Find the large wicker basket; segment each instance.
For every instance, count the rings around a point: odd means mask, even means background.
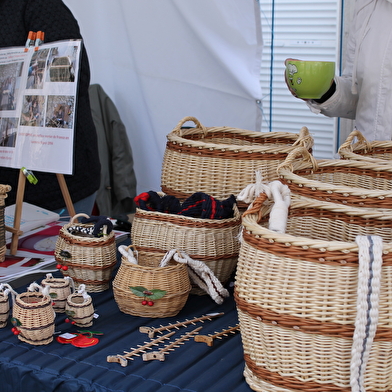
[[[11,186],[7,185],[0,185],[0,262],[3,262],[5,258],[6,249],[5,230],[5,218],[4,214],[5,204],[5,199],[7,196],[7,192],[11,191]]]
[[[176,316],[186,303],[191,287],[190,281],[186,265],[174,262],[163,267],[151,267],[132,263],[124,251],[121,260],[121,264],[113,282],[113,289],[114,297],[120,311],[134,316],[158,318],[167,317]],[[157,289],[166,291],[166,294],[161,298],[154,301],[153,306],[143,305],[143,298],[136,295],[131,291],[130,287],[139,287],[143,287],[149,290]],[[126,247],[126,251],[133,253],[134,245]],[[142,261],[139,255],[138,262]]]
[[[114,232],[112,231],[108,234],[101,237],[86,237],[70,233],[68,229],[75,226],[74,220],[80,216],[89,217],[85,214],[77,214],[71,219],[70,223],[64,225],[61,229],[56,243],[55,254],[56,261],[68,269],[61,269],[63,275],[71,277],[77,285],[84,284],[87,292],[100,292],[109,288],[110,284],[111,276],[117,261],[116,256],[116,246]],[[85,224],[80,223],[76,224],[84,228],[89,228],[94,225],[87,223]]]
[[[341,157],[345,159],[360,160],[366,162],[381,164],[391,164],[392,154],[392,140],[378,141],[368,141],[359,130],[355,130],[350,133],[345,142],[340,147],[338,152]]]
[[[392,208],[392,165],[378,164],[374,162],[342,159],[316,160],[305,148],[299,147],[289,154],[284,162],[277,169],[281,182],[288,185],[293,195],[298,195],[321,200],[355,206],[378,208]]]
[[[24,292],[16,296],[13,306],[12,315],[17,328],[19,330],[18,339],[32,345],[46,345],[53,341],[53,336],[55,329],[55,311],[53,310],[51,297],[43,291],[35,291],[33,287],[31,292],[29,287],[29,291]]]
[[[163,161],[161,177],[161,190],[167,194],[175,196],[184,200],[195,192],[204,192],[219,199],[225,199],[232,194],[236,196],[248,185],[255,181],[255,170],[260,171],[264,181],[271,181],[277,179],[276,168],[294,147],[299,145],[311,149],[313,145],[313,140],[307,128],[303,127],[299,133],[268,132],[268,133],[251,131],[228,127],[205,127],[194,117],[184,117],[167,137],[167,143]],[[189,121],[194,122],[196,128],[182,129],[183,125]],[[241,202],[240,209],[244,208]]]
[[[350,391],[351,367],[355,363],[351,354],[356,335],[359,262],[359,247],[355,240],[357,235],[380,235],[384,242],[379,302],[378,307],[379,311],[377,329],[371,348],[365,376],[365,385],[368,391],[390,391],[392,387],[392,219],[392,212],[388,210],[349,207],[337,204],[301,198],[292,200],[285,234],[267,229],[270,207],[253,204],[255,208],[243,216],[243,237],[235,281],[235,296],[239,317],[246,364],[244,373],[249,386],[256,391],[297,392],[302,391]],[[258,224],[259,215],[263,218]]]
[[[184,251],[193,259],[199,260],[206,264],[220,282],[224,284],[228,281],[237,264],[240,244],[238,238],[241,222],[241,216],[238,209],[234,204],[234,218],[222,219],[203,219],[153,211],[149,211],[137,208],[133,222],[131,232],[132,242],[139,251],[139,264],[156,267],[169,249],[176,249]],[[195,286],[192,290],[191,294],[206,295],[205,291]]]

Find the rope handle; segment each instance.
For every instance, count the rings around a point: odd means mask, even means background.
[[[310,162],[313,169],[313,170],[317,170],[318,169],[318,165],[316,160],[310,152],[305,148],[301,146],[297,147],[290,152],[287,156],[285,160],[279,166],[278,164],[277,170],[278,176],[282,169],[287,169],[291,171],[293,171],[293,162],[298,158],[302,156],[304,162]]]
[[[91,296],[86,292],[86,288],[85,284],[80,284],[74,294],[81,294],[83,296],[84,302],[85,302],[91,298]],[[72,296],[73,294],[69,295]]]
[[[118,251],[125,257],[126,257],[127,261],[133,264],[138,264],[138,253],[136,247],[136,246],[131,244],[130,246],[121,245],[118,247]]]
[[[198,131],[194,133],[201,133],[205,136],[207,135],[208,131],[206,127],[200,123],[200,121],[194,117],[190,116],[189,116],[182,119],[173,130],[172,132],[178,134],[181,138],[185,133],[182,127],[186,122],[190,121],[194,122]]]
[[[75,218],[76,219],[79,217],[84,217],[88,219],[90,218],[90,216],[84,213],[79,213],[75,215],[71,218],[70,222],[71,224],[75,222]]]
[[[75,287],[73,279],[69,276],[64,276],[66,277],[62,278],[64,281],[68,281],[71,289],[72,294],[74,291],[75,293]],[[53,277],[52,273],[47,273],[46,276],[46,280],[48,280],[57,279]]]
[[[371,150],[371,145],[368,141],[359,130],[353,130],[349,135],[346,140],[339,148],[338,153],[340,154],[341,150],[347,149],[352,152],[353,152],[354,148],[360,147],[364,147],[367,150]],[[357,139],[357,143],[353,143],[353,142],[355,138]]]
[[[16,295],[19,294],[7,283],[0,283],[0,296],[1,294],[6,298],[11,292],[13,303],[14,303]]]
[[[50,293],[49,295],[50,287],[51,286],[47,286],[43,287],[35,282],[33,282],[28,286],[27,291],[31,292],[35,292],[36,291],[42,293],[43,296],[46,296],[50,298]]]
[[[293,143],[293,146],[301,146],[306,148],[310,148],[313,147],[314,143],[314,140],[310,133],[308,128],[305,126],[303,126],[300,130],[298,139]]]

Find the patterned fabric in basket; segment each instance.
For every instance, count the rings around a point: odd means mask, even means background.
[[[239,317],[246,364],[245,377],[251,388],[257,391],[297,392],[302,391],[351,391],[351,384],[362,383],[368,391],[390,391],[392,387],[392,280],[392,214],[391,210],[358,208],[303,198],[292,199],[285,233],[278,233],[269,229],[269,216],[271,205],[263,204],[264,199],[260,198],[254,202],[252,207],[243,217],[243,241],[241,246],[235,284],[235,296]],[[359,311],[358,301],[364,288],[364,293],[370,288],[375,291],[359,303],[366,306],[379,290],[377,299],[368,315],[374,318],[369,325],[374,334],[363,356],[362,375],[358,374],[358,341],[361,351],[365,346],[361,337],[370,337],[365,333],[359,333],[364,325],[358,322]],[[383,249],[377,248],[375,240],[372,249],[373,254],[378,256],[378,270],[370,263],[365,261],[368,271],[358,269],[365,254],[360,247],[358,239],[368,239],[365,235],[383,240]],[[370,276],[379,278],[379,283],[360,285],[361,278]]]

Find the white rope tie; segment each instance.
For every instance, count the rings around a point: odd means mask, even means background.
[[[217,304],[222,304],[225,298],[229,297],[229,292],[225,289],[209,267],[201,261],[192,259],[191,257],[184,252],[173,249],[166,253],[162,260],[161,259],[160,267],[165,267],[172,258],[177,262],[187,264],[189,276],[193,284],[197,284],[202,289],[206,291]]]
[[[132,251],[132,249],[128,249],[130,248],[124,245],[120,245],[118,248],[119,252],[125,257],[126,257],[129,262],[133,264],[138,264],[138,259],[137,261],[138,255],[138,254],[137,250]],[[136,254],[136,258],[135,256]]]
[[[378,236],[356,236],[356,242],[359,248],[358,255],[359,260],[358,277],[357,302],[357,313],[355,323],[355,328],[351,353],[350,376],[350,384],[353,392],[365,392],[364,379],[371,348],[377,327],[379,312],[379,302],[382,259],[382,238]]]
[[[271,194],[269,186],[263,182],[261,171],[255,171],[255,175],[256,179],[254,184],[250,184],[245,187],[237,196],[237,200],[242,201],[247,204],[251,204],[261,193],[266,193],[269,198],[271,197]]]
[[[274,231],[278,233],[285,233],[287,224],[288,214],[288,209],[290,205],[291,199],[291,193],[289,187],[277,180],[269,183],[270,188],[274,202],[274,204],[270,212],[269,225],[269,230]]]

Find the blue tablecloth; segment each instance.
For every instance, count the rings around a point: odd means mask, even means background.
[[[120,392],[124,391],[141,392],[247,392],[251,391],[243,376],[244,365],[243,352],[240,333],[236,333],[215,341],[212,347],[204,343],[190,339],[166,356],[164,361],[143,361],[142,357],[136,357],[124,367],[117,363],[107,363],[107,356],[119,354],[150,341],[147,335],[140,332],[138,327],[145,326],[157,327],[211,313],[224,312],[223,316],[178,330],[171,340],[199,326],[203,327],[199,333],[205,335],[212,334],[236,325],[238,321],[233,294],[222,305],[218,305],[208,296],[190,295],[186,305],[176,317],[158,319],[138,317],[122,313],[115,302],[112,289],[103,292],[91,294],[95,310],[99,316],[89,330],[103,332],[97,345],[86,348],[79,348],[69,344],[60,344],[55,340],[47,345],[36,346],[21,342],[11,331],[11,323],[0,330],[0,392],[91,392]],[[66,314],[57,313],[56,318],[56,332],[77,332],[78,328],[65,322]],[[15,290],[19,292],[26,291],[23,287]],[[154,349],[162,348],[165,343]]]

